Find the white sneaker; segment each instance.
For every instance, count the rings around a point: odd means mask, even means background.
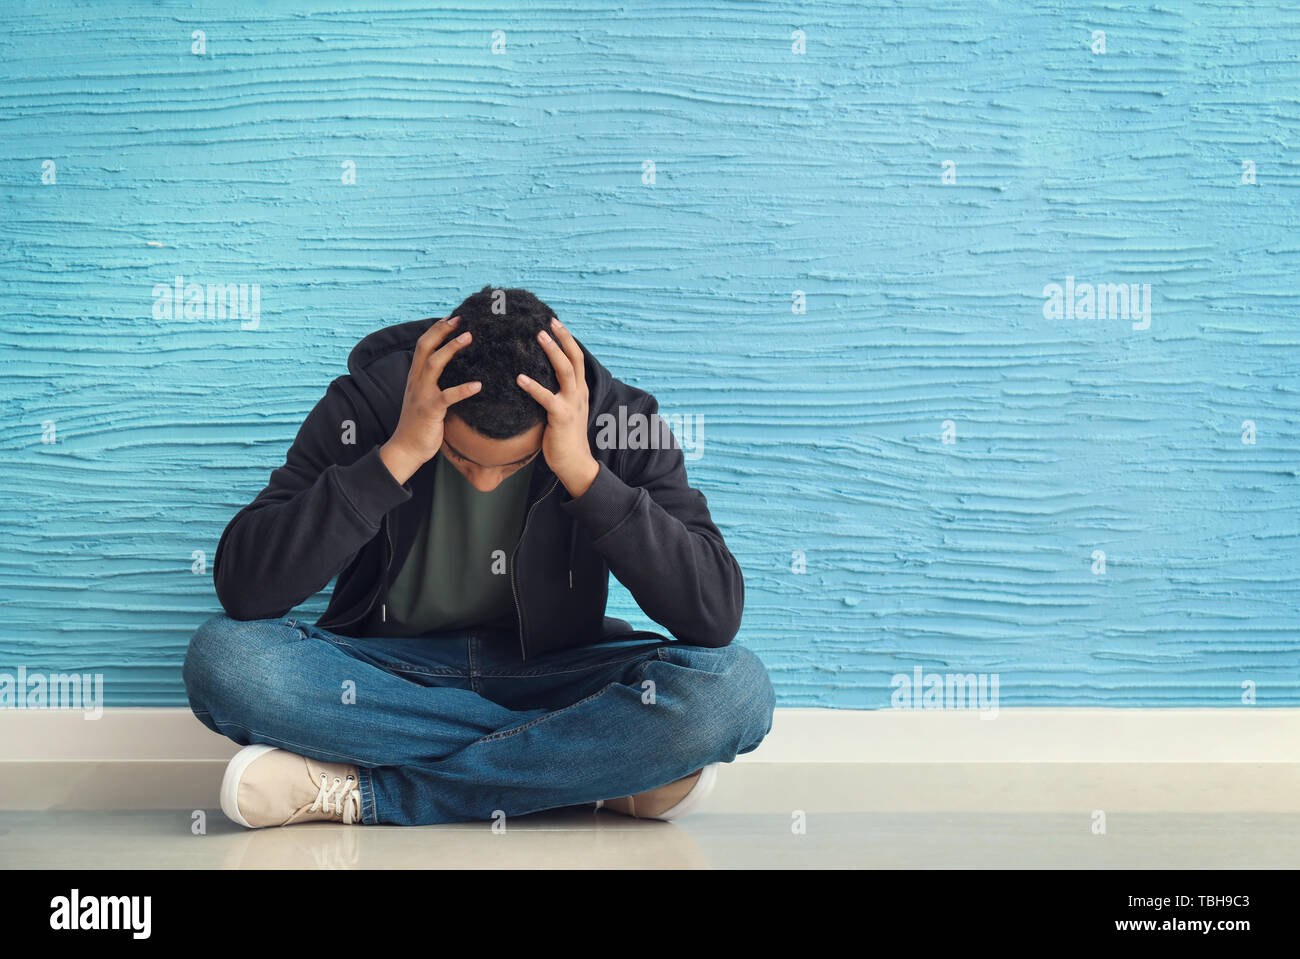
[[[631,796],[597,801],[596,809],[602,808],[637,818],[669,821],[678,819],[697,809],[710,795],[716,782],[718,762],[706,766],[689,776],[657,788]]]
[[[270,745],[256,744],[245,747],[232,758],[223,777],[220,798],[222,811],[236,823],[251,828],[288,825],[316,821],[332,821],[347,824],[361,824],[361,800],[357,768],[353,765],[312,759]]]

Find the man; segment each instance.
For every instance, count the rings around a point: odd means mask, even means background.
[[[652,395],[614,379],[540,300],[526,290],[482,288],[445,319],[413,321],[366,335],[306,420],[268,486],[229,522],[214,557],[215,590],[225,611],[204,623],[190,642],[183,673],[191,707],[203,724],[245,746],[230,762],[221,789],[222,809],[248,828],[316,821],[410,825],[493,819],[583,803],[642,818],[675,819],[697,807],[712,787],[717,765],[756,748],[771,728],[775,693],[755,654],[731,643],[741,621],[744,591],[741,571],[711,519],[704,496],[687,484],[683,453],[668,430],[609,441],[611,422],[663,422]],[[604,614],[610,572],[626,586],[644,612],[675,638],[639,631]],[[312,626],[286,614],[338,577],[325,614]]]

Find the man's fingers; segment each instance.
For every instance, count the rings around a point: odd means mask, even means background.
[[[519,374],[516,380],[517,384],[531,396],[550,413],[558,402],[556,395],[524,374]]]
[[[552,333],[557,336],[562,347],[573,368],[575,380],[580,383],[585,383],[585,366],[582,350],[569,330],[554,316],[552,320]]]
[[[441,319],[432,324],[417,340],[416,349],[417,354],[423,351],[426,355],[438,346],[454,329],[458,324],[461,317],[457,315]]]
[[[469,345],[472,340],[472,333],[466,332],[447,341],[430,356],[426,364],[427,370],[433,377],[435,385],[450,360],[458,351]]]
[[[442,390],[442,396],[447,406],[452,405],[471,396],[476,393],[481,389],[481,381],[471,381],[448,389]]]
[[[563,392],[570,392],[574,388],[575,380],[572,362],[556,341],[544,331],[538,333],[538,340],[556,372],[560,387]]]
[[[417,381],[422,377],[428,358],[443,340],[449,336],[460,320],[460,316],[453,316],[435,322],[419,337],[414,351],[411,370],[411,374]]]

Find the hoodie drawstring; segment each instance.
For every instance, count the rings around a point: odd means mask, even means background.
[[[568,558],[569,576],[569,588],[573,590],[573,562],[575,550],[577,534],[577,525],[576,521],[571,519],[570,524],[571,529],[569,543],[569,554]]]

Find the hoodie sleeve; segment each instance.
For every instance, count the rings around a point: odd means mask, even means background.
[[[564,494],[561,507],[579,520],[614,575],[625,585],[646,615],[670,631],[677,640],[691,645],[719,647],[728,645],[738,632],[745,600],[742,571],[711,519],[704,495],[688,484],[682,450],[674,438],[671,449],[619,449],[612,459],[615,468],[603,461],[591,487],[576,500]],[[647,393],[638,407],[658,428],[657,401]]]
[[[398,483],[379,456],[380,432],[368,405],[360,401],[351,374],[336,378],[302,424],[282,466],[272,471],[269,484],[229,522],[220,540],[213,561],[215,587],[219,601],[230,617],[241,620],[279,618],[326,586],[377,533],[385,513],[413,496],[410,486]],[[347,422],[354,424],[355,436],[348,436]]]

